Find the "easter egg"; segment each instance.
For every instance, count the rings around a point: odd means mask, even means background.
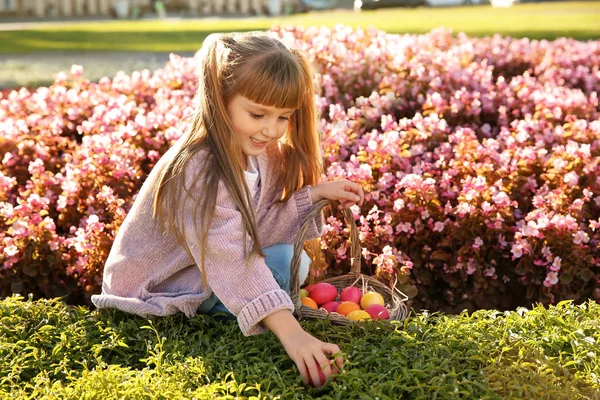
[[[389,319],[389,313],[388,309],[384,306],[377,304],[371,304],[363,311],[365,311],[370,315],[372,319],[377,320],[385,320]]]
[[[337,289],[332,285],[328,283],[324,282],[319,282],[314,285],[309,292],[309,297],[315,301],[318,305],[322,305],[331,301],[335,300],[337,296]]]
[[[320,368],[318,369],[319,375],[320,384],[323,385],[325,382],[326,381],[325,376],[322,370]],[[314,382],[313,382],[310,373],[309,376],[309,382],[312,386],[316,386]]]
[[[353,311],[360,310],[360,306],[357,304],[353,302],[349,301],[344,301],[346,302],[341,302],[338,306],[336,310],[336,312],[344,316],[348,315],[349,313]]]
[[[379,293],[375,292],[369,292],[364,294],[360,302],[360,304],[363,310],[367,308],[369,306],[373,304],[378,304],[383,306],[385,303],[383,298]]]
[[[330,381],[335,381],[336,379],[336,375],[340,372],[335,362],[331,360],[329,360],[331,371]],[[318,369],[319,375],[319,377],[321,385],[324,385],[326,381],[323,369],[323,367],[322,367]],[[308,380],[311,385],[315,386],[314,382],[313,382],[311,377],[310,374]]]
[[[303,297],[305,298],[301,298],[302,304],[309,307],[314,309],[318,309],[318,305],[317,304],[314,300],[309,297]]]
[[[354,286],[350,286],[343,289],[340,294],[340,301],[350,301],[359,304],[362,297],[362,292],[358,287]]]
[[[300,294],[300,298],[308,297],[309,293],[306,289],[300,289],[299,294]]]
[[[320,307],[331,313],[336,311],[340,303],[335,301],[331,301],[331,302],[326,303]]]
[[[350,312],[346,317],[349,319],[358,321],[363,320],[367,320],[371,318],[369,314],[366,311],[362,310],[357,310]]]

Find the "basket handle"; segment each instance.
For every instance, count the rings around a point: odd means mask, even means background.
[[[291,271],[290,288],[292,301],[297,309],[302,305],[299,295],[300,286],[299,277],[299,269],[302,252],[306,234],[309,226],[312,222],[321,212],[324,207],[329,206],[333,208],[335,203],[329,200],[321,200],[315,203],[306,216],[295,238],[294,247],[294,251],[291,263]],[[343,209],[343,213],[346,223],[350,230],[350,245],[351,267],[350,273],[358,277],[361,271],[361,255],[362,251],[359,238],[358,229],[355,223],[352,213],[349,209]]]

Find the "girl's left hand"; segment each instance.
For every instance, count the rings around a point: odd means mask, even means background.
[[[346,179],[342,179],[337,181],[327,182],[314,186],[311,190],[311,198],[314,203],[324,199],[340,202],[340,208],[348,208],[356,204],[362,206],[364,199],[364,193],[362,187],[359,185]]]

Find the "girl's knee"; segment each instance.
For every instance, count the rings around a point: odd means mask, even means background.
[[[265,254],[265,258],[272,260],[274,262],[282,262],[286,261],[290,263],[293,256],[294,249],[292,244],[288,244],[282,243],[284,244],[278,244],[272,245],[263,249],[263,253]]]

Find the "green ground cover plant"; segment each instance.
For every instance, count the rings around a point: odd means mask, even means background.
[[[322,339],[338,343],[346,358],[345,371],[322,389],[304,387],[293,365],[272,333],[249,338],[243,336],[234,322],[220,323],[202,314],[188,320],[182,315],[150,320],[113,310],[91,311],[84,307],[67,306],[58,299],[33,301],[17,295],[0,301],[0,398],[25,399],[101,399],[112,398],[139,399],[290,398],[359,399],[524,399],[600,399],[600,364],[597,353],[600,336],[600,305],[592,301],[578,305],[568,301],[546,308],[540,306],[508,312],[484,310],[452,316],[422,312],[394,325],[379,322],[357,323],[349,327],[334,326],[327,320],[302,322],[306,330]]]
[[[600,35],[600,2],[579,2],[527,3],[504,9],[493,8],[489,5],[445,8],[385,9],[356,13],[351,10],[338,10],[295,15],[275,18],[236,18],[196,20],[176,20],[158,21],[154,20],[124,21],[49,26],[37,29],[0,32],[0,53],[20,53],[36,51],[141,51],[172,52],[197,51],[205,37],[214,32],[254,30],[269,30],[273,25],[294,26],[333,26],[340,23],[348,26],[365,28],[372,26],[390,33],[426,33],[437,27],[442,26],[477,37],[499,34],[505,36],[552,40],[561,37],[569,37],[580,40],[597,39]]]

